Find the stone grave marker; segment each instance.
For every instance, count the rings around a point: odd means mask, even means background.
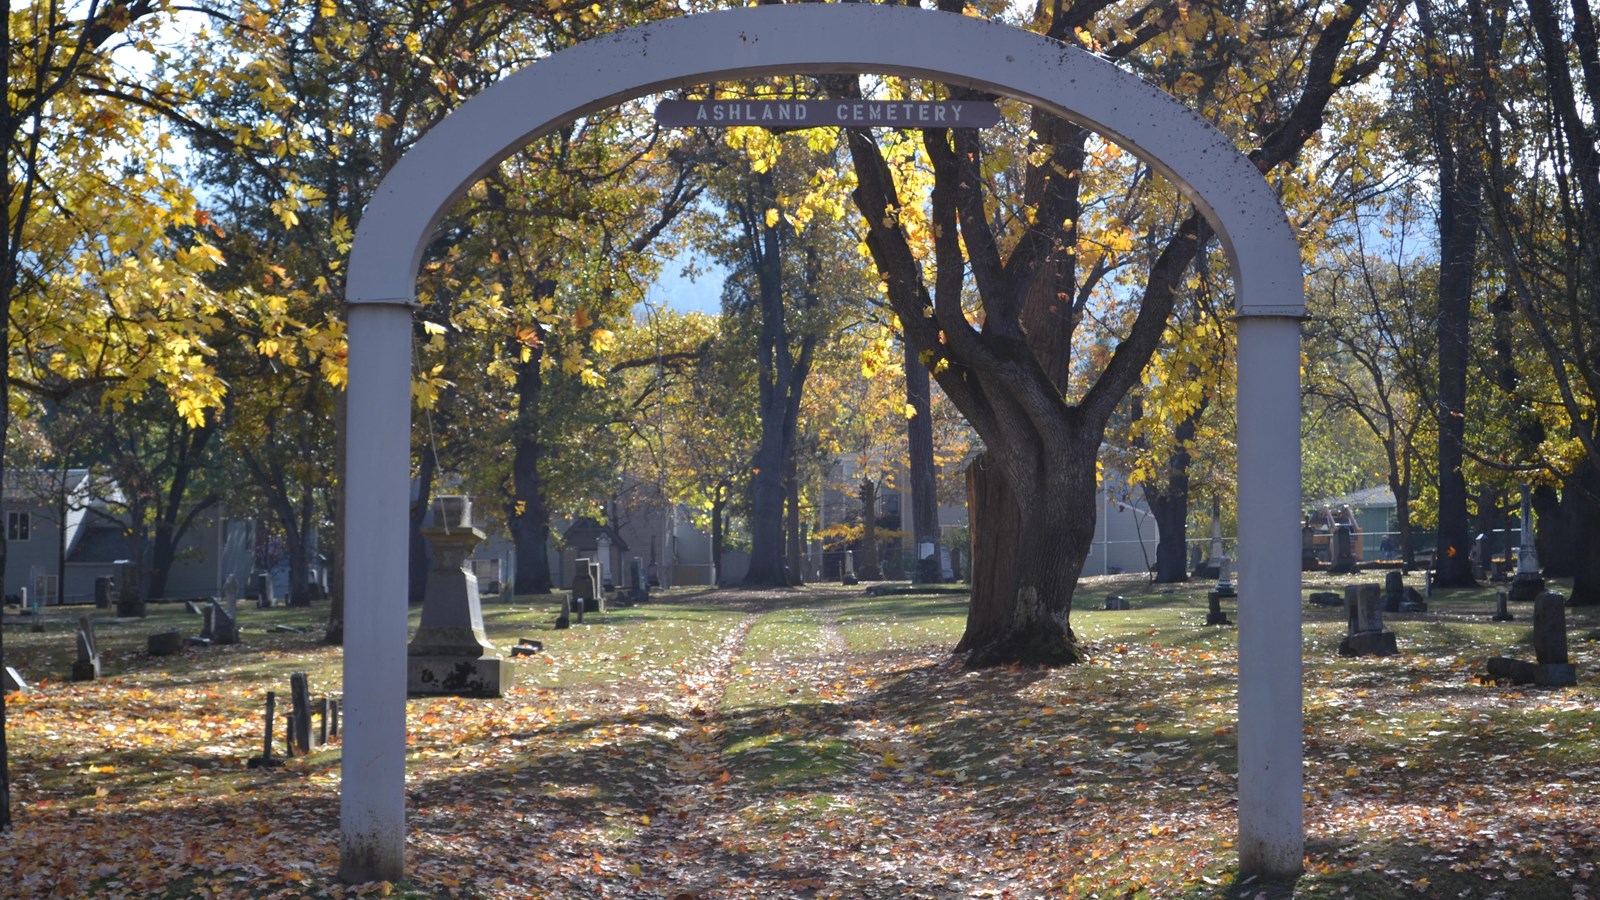
[[[1346,585],[1345,592],[1345,601],[1348,620],[1348,633],[1339,646],[1338,653],[1343,656],[1389,656],[1399,654],[1394,632],[1385,629],[1382,617],[1383,603],[1379,584]]]
[[[1390,570],[1385,575],[1383,599],[1385,612],[1399,612],[1406,598],[1402,573],[1396,570]]]
[[[1537,663],[1540,669],[1538,684],[1546,686],[1567,686],[1576,684],[1576,671],[1568,656],[1567,628],[1565,614],[1566,599],[1561,593],[1545,591],[1534,600],[1533,639]]]
[[[589,558],[576,559],[573,580],[573,602],[581,623],[585,612],[605,612],[601,567],[596,560]]]
[[[554,625],[557,630],[565,630],[570,628],[571,624],[571,620],[572,602],[570,593],[562,596],[562,606]]]
[[[498,655],[485,636],[477,578],[467,567],[467,558],[486,535],[470,523],[471,508],[465,497],[445,496],[435,500],[435,524],[423,530],[434,551],[434,562],[425,584],[423,609],[418,629],[408,648],[407,691],[413,695],[502,696],[517,676],[509,660]]]
[[[629,573],[630,585],[634,592],[634,602],[639,603],[646,602],[649,598],[648,587],[643,560],[639,557],[633,557],[630,562]]]
[[[204,615],[204,610],[192,600],[185,600],[185,611],[194,615]]]
[[[94,600],[96,608],[103,609],[110,609],[118,599],[115,579],[109,576],[96,576],[94,583]]]
[[[1497,591],[1496,610],[1492,617],[1492,621],[1510,621],[1514,620],[1514,616],[1509,612],[1508,603],[1509,596],[1507,591]]]
[[[271,573],[259,572],[251,576],[254,590],[256,595],[258,608],[267,609],[276,606],[276,601]]]
[[[76,635],[77,657],[72,666],[71,677],[73,681],[92,681],[101,676],[101,661],[96,643],[92,619],[87,615],[82,615],[79,621],[79,628]]]
[[[542,642],[534,639],[523,638],[518,641],[517,645],[511,648],[511,653],[512,657],[530,657],[544,652],[544,646]]]
[[[230,645],[238,643],[239,637],[236,615],[232,614],[220,600],[211,599],[204,611],[205,621],[203,635],[218,645]]]
[[[1109,595],[1105,598],[1104,605],[1104,610],[1131,610],[1129,601],[1125,597],[1118,595]]]
[[[147,639],[147,653],[152,656],[169,656],[178,653],[184,645],[183,636],[176,628],[150,634]]]
[[[841,571],[841,584],[851,586],[859,584],[859,580],[854,567],[853,551],[846,549]]]
[[[1221,601],[1226,596],[1220,591],[1210,591],[1208,595],[1208,612],[1206,622],[1206,626],[1223,626],[1232,624],[1226,613],[1222,610]]]
[[[1328,591],[1312,592],[1308,599],[1311,604],[1319,606],[1343,606],[1344,602],[1343,597],[1339,593]]]
[[[8,694],[13,693],[27,693],[29,689],[27,683],[17,669],[6,665],[0,672],[0,693]]]

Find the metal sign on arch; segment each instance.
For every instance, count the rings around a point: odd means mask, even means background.
[[[1163,174],[1203,211],[1228,253],[1237,291],[1239,472],[1240,595],[1239,848],[1243,871],[1277,876],[1299,871],[1303,850],[1299,548],[1299,318],[1303,313],[1303,278],[1298,244],[1270,185],[1227,137],[1167,94],[1089,53],[1019,29],[965,16],[898,6],[809,3],[752,7],[665,20],[597,38],[538,61],[481,92],[428,131],[384,178],[362,217],[351,256],[347,282],[349,361],[346,479],[345,738],[341,795],[341,876],[352,881],[397,880],[404,872],[405,665],[406,595],[412,311],[418,267],[437,224],[456,199],[502,160],[564,121],[629,100],[678,87],[780,74],[880,73],[968,86],[1041,105],[1118,143]]]

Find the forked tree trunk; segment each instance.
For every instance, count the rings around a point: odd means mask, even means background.
[[[1093,538],[1095,518],[1093,462],[1085,479],[1071,462],[1051,467],[1048,453],[1034,459],[1023,491],[1010,484],[1020,473],[1009,473],[987,452],[968,469],[969,511],[972,542],[973,600],[965,633],[955,650],[970,668],[1015,662],[1027,665],[1062,665],[1079,661],[1076,640],[1069,623],[1073,590]]]

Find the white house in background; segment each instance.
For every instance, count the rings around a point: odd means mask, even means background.
[[[45,604],[93,602],[96,577],[109,576],[121,582],[132,575],[125,562],[133,556],[126,525],[105,500],[118,497],[116,486],[107,480],[95,485],[89,469],[69,469],[64,471],[24,470],[6,471],[0,507],[3,511],[8,553],[3,591],[7,597],[26,597]],[[228,520],[219,507],[216,515],[199,517],[186,533],[168,576],[166,597],[191,598],[219,595],[228,574],[232,573],[244,585],[255,558],[255,522],[248,520]]]

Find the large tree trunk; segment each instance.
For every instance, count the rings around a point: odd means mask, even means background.
[[[744,581],[746,585],[779,586],[787,584],[784,569],[783,517],[785,494],[781,473],[783,448],[781,437],[768,437],[767,431],[781,431],[781,422],[768,420],[763,418],[763,440],[754,457],[749,485],[749,527],[751,535],[750,563]]]
[[[1448,61],[1439,43],[1430,0],[1416,2],[1419,23],[1430,50],[1430,64],[1424,84],[1439,183],[1438,223],[1440,250],[1436,328],[1438,347],[1438,385],[1436,398],[1438,503],[1436,583],[1443,586],[1475,586],[1469,555],[1471,542],[1467,487],[1463,473],[1468,369],[1470,361],[1470,314],[1482,214],[1481,176],[1471,161],[1470,126],[1483,120],[1481,91],[1453,90],[1440,66]]]
[[[424,452],[421,456],[419,468],[417,497],[409,509],[408,605],[419,606],[424,602],[427,578],[431,567],[431,547],[422,532],[422,526],[432,499],[432,490],[436,467],[433,454]]]
[[[744,240],[756,276],[760,322],[758,338],[758,413],[761,423],[761,440],[753,460],[749,491],[751,545],[750,565],[743,583],[756,586],[786,586],[791,582],[787,570],[784,518],[786,492],[785,477],[792,463],[801,397],[817,339],[811,335],[792,334],[785,318],[783,272],[784,222],[768,223],[765,211],[776,207],[774,179],[770,171],[756,174],[753,187],[739,211],[744,224]]]
[[[1548,485],[1535,486],[1532,496],[1536,527],[1536,551],[1541,567],[1541,574],[1547,578],[1571,577],[1576,569],[1574,546],[1574,536],[1578,521],[1575,486],[1570,484],[1562,493]]]
[[[916,563],[912,581],[919,583],[938,583],[943,581],[939,549],[941,542],[938,514],[938,501],[931,418],[931,385],[928,371],[917,357],[909,342],[902,341],[907,402],[912,414],[907,421],[909,492],[911,512],[910,530],[912,534]]]
[[[1576,518],[1574,584],[1569,604],[1576,606],[1589,606],[1600,605],[1600,472],[1593,463],[1583,465],[1576,490],[1572,491],[1574,504],[1580,510]]]
[[[1026,491],[1013,486],[1019,473],[1007,472],[1008,466],[991,451],[984,454],[968,469],[969,511],[972,540],[972,598],[966,630],[955,650],[973,668],[1016,662],[1047,665],[1069,664],[1078,661],[1076,642],[1069,623],[1073,590],[1093,539],[1095,519],[1093,460],[1091,455],[1087,479],[1068,470],[1071,464],[1053,465],[1049,453],[1033,460]]]
[[[539,405],[544,385],[540,365],[543,353],[540,347],[531,349],[529,359],[518,363],[516,372],[517,416],[514,431],[512,502],[508,511],[508,522],[516,552],[513,594],[546,594],[553,589],[547,549],[550,531],[550,516],[541,469],[544,447],[539,434]]]

